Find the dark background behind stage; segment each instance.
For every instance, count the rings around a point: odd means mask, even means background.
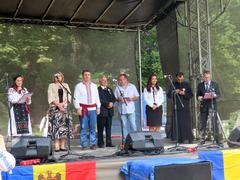
[[[31,113],[31,119],[34,127],[34,132],[37,133],[39,124],[43,116],[45,116],[48,110],[47,95],[48,84],[51,83],[53,74],[58,71],[62,71],[65,75],[65,82],[68,83],[72,92],[74,91],[74,87],[81,79],[81,70],[88,69],[92,71],[92,78],[95,83],[98,83],[99,74],[106,73],[116,78],[120,72],[125,72],[130,75],[130,81],[136,84],[137,80],[137,76],[135,62],[136,57],[135,48],[136,33],[130,32],[108,32],[96,30],[86,30],[55,26],[20,25],[0,24],[0,77],[2,77],[0,85],[0,127],[5,135],[7,129],[8,113],[6,99],[6,83],[4,73],[8,73],[10,85],[12,82],[12,77],[17,74],[23,74],[25,78],[25,87],[34,94],[32,98]],[[74,122],[79,123],[72,104],[71,109],[74,116]]]

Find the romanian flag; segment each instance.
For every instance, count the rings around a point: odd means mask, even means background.
[[[2,173],[2,179],[5,180],[73,180],[77,179],[86,180],[95,180],[96,178],[96,162],[92,161],[89,161],[85,162],[80,162],[64,163],[48,164],[44,165],[24,166],[18,166],[11,171],[13,172],[6,173]]]
[[[240,180],[240,149],[234,149],[232,150],[212,151],[203,151],[198,154],[200,159],[210,161],[212,162],[213,170],[212,168],[213,176],[213,180]]]

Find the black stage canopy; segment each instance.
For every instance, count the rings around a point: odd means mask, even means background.
[[[65,25],[82,27],[103,28],[128,29],[136,29],[139,27],[142,29],[147,29],[153,26],[165,16],[170,10],[175,8],[180,3],[185,0],[0,0],[0,22],[15,23],[25,23],[49,25]]]

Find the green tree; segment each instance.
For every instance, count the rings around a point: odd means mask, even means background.
[[[160,62],[160,58],[158,45],[157,38],[157,32],[155,27],[150,30],[141,34],[141,42],[142,66],[142,83],[144,88],[147,84],[148,79],[151,74],[153,73],[157,74],[158,79],[161,85],[163,85],[163,77],[162,70]]]

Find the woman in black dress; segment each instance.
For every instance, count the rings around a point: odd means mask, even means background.
[[[149,130],[152,131],[159,132],[162,124],[162,106],[164,99],[163,92],[162,88],[158,85],[158,82],[156,74],[152,74],[149,78],[148,81],[147,86],[144,90],[144,96],[147,106],[146,104],[146,109],[147,125],[149,126]]]
[[[49,113],[49,124],[48,133],[54,140],[55,150],[56,152],[61,151],[66,151],[65,144],[66,140],[68,136],[68,126],[69,124],[70,133],[70,137],[72,137],[72,119],[70,115],[68,114],[67,107],[71,102],[71,97],[69,94],[67,99],[67,92],[63,87],[63,86],[67,88],[70,93],[70,90],[68,84],[64,83],[64,77],[63,73],[59,72],[58,72],[54,75],[53,79],[53,83],[49,84],[48,91],[48,101],[50,106]],[[69,116],[69,121],[68,119]]]

